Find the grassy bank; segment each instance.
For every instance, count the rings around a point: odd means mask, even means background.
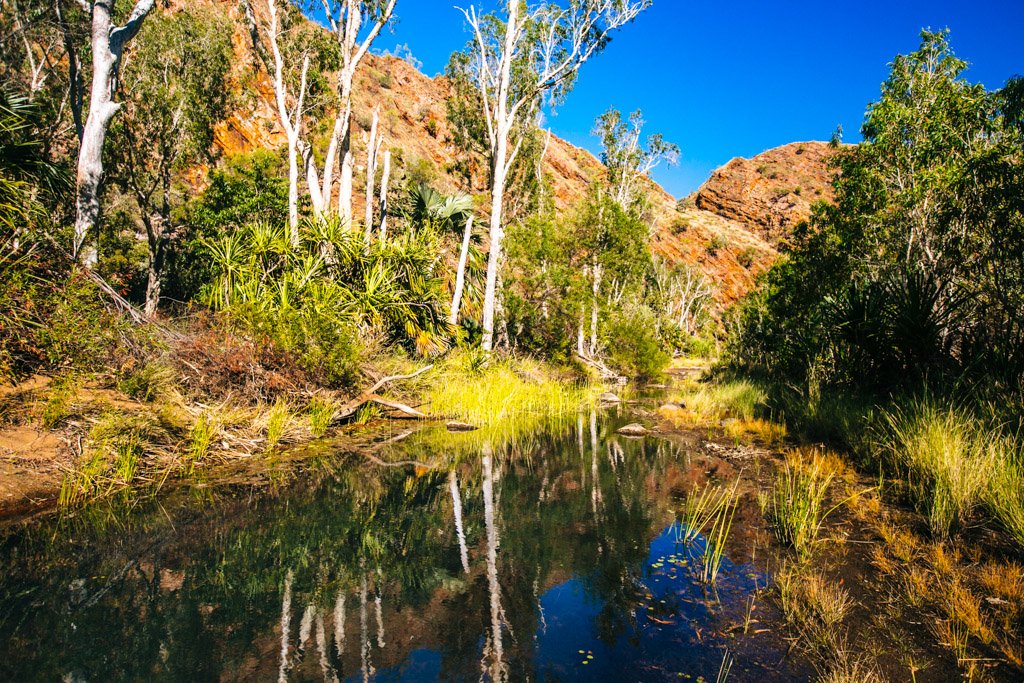
[[[192,350],[185,358],[172,351],[153,351],[139,362],[97,373],[67,372],[56,377],[37,377],[32,391],[10,394],[0,431],[22,429],[56,434],[73,448],[56,447],[48,456],[61,468],[57,505],[70,508],[129,489],[151,492],[170,480],[203,478],[210,469],[272,456],[282,449],[326,436],[357,423],[371,424],[398,413],[371,402],[352,413],[351,402],[358,389],[328,389],[312,383],[289,380],[286,366],[273,368],[250,353],[254,347],[235,337],[200,334],[201,340],[183,345]],[[416,407],[431,418],[467,422],[480,429],[473,442],[483,439],[497,447],[542,428],[573,420],[581,409],[593,403],[600,389],[574,372],[529,359],[488,357],[476,352],[456,350],[434,361],[432,369],[406,382],[397,381],[379,390],[398,402]],[[426,364],[403,356],[379,354],[370,360],[365,386],[380,376],[410,374]],[[263,380],[246,384],[226,375],[233,368]]]
[[[759,502],[782,553],[774,595],[794,637],[819,668],[825,681],[874,681],[896,675],[915,680],[931,663],[877,647],[880,642],[907,643],[907,651],[927,652],[930,648],[957,665],[967,680],[986,680],[992,670],[1019,672],[1024,662],[1018,634],[1024,625],[1024,572],[1022,568],[1024,497],[1021,438],[992,409],[935,396],[880,399],[828,391],[799,394],[788,388],[719,371],[708,381],[689,385],[675,397],[681,405],[670,410],[678,420],[694,424],[726,424],[756,419],[785,419],[793,445],[760,491]]]

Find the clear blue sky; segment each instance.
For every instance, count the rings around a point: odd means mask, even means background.
[[[660,132],[683,149],[678,167],[658,169],[654,177],[672,193],[680,197],[696,189],[712,170],[736,156],[750,156],[783,143],[801,140],[827,140],[837,125],[843,125],[845,141],[856,142],[866,105],[875,99],[893,56],[916,49],[921,28],[951,28],[951,42],[957,54],[971,64],[968,78],[997,89],[1013,74],[1024,74],[1024,0],[869,0],[858,2],[767,2],[752,0],[654,0],[653,7],[616,34],[608,49],[584,66],[574,92],[548,123],[557,135],[596,152],[598,143],[590,134],[594,119],[611,105],[625,112],[642,108],[650,132]],[[375,44],[376,52],[407,44],[428,76],[442,72],[452,51],[463,48],[469,36],[457,6],[469,6],[471,0],[398,0],[399,23],[392,33],[384,33]],[[478,6],[493,9],[495,0],[477,1]]]

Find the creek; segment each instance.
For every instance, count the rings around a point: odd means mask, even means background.
[[[340,441],[320,444],[299,470],[270,467],[261,481],[182,486],[141,501],[107,501],[76,512],[7,528],[0,541],[0,679],[15,681],[513,680],[715,681],[725,661],[731,664],[728,681],[809,681],[813,672],[790,649],[766,588],[771,585],[770,553],[758,546],[760,513],[753,490],[740,485],[736,515],[715,585],[702,580],[706,538],[683,543],[678,514],[683,497],[711,483],[735,487],[745,469],[717,457],[699,435],[630,439],[614,434],[618,427],[638,417],[626,409],[588,413],[497,441],[489,431],[454,434],[430,425],[375,452],[378,460],[422,463],[379,466]]]

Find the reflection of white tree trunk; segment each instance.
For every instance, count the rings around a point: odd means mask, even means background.
[[[598,478],[599,473],[598,466],[598,443],[597,420],[596,411],[592,410],[590,413],[590,439],[592,459],[591,464],[592,492],[592,506],[595,519],[598,515],[598,510],[599,504],[603,501]]]
[[[360,592],[360,612],[361,666],[363,681],[367,683],[370,679],[374,672],[369,658],[370,652],[370,644],[368,628],[368,612],[367,608],[368,598],[367,580],[365,570],[364,570],[361,577]]]
[[[312,628],[316,614],[316,608],[312,605],[307,605],[305,609],[300,623],[299,636],[299,650],[305,650],[312,632]]]
[[[288,666],[289,642],[289,637],[291,618],[292,589],[293,575],[292,571],[289,569],[286,575],[282,605],[281,626],[281,660],[279,670],[279,682],[284,683],[286,680],[286,674]]]
[[[344,651],[345,637],[345,621],[346,617],[345,604],[345,597],[343,592],[339,590],[336,600],[334,612],[334,634],[336,650],[340,660]]]
[[[577,433],[581,472],[580,486],[585,488],[586,482],[586,475],[584,463],[585,453],[584,419],[584,417],[580,412],[577,417]]]
[[[456,472],[452,470],[449,475],[449,485],[453,501],[454,518],[456,533],[459,542],[461,563],[465,573],[469,574],[469,566],[468,551],[463,523],[461,498],[458,485]]]
[[[377,625],[377,646],[382,649],[385,647],[384,626],[382,608],[382,597],[380,593],[379,579],[378,575],[378,584],[375,591],[375,613]]]
[[[322,673],[325,682],[332,683],[338,681],[337,675],[330,663],[328,655],[329,649],[327,644],[324,620],[323,615],[318,613],[316,619],[316,640],[319,656],[319,660]]]
[[[487,571],[490,601],[491,625],[490,643],[491,647],[491,661],[488,673],[492,681],[505,681],[505,673],[503,663],[502,624],[502,610],[500,600],[500,586],[498,581],[497,562],[498,534],[495,515],[494,478],[492,467],[492,452],[489,444],[484,444],[482,464],[483,472],[483,489],[487,543]]]

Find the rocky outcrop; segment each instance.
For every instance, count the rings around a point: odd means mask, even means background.
[[[769,150],[750,159],[736,158],[713,173],[695,195],[695,207],[742,224],[774,246],[778,246],[787,239],[796,225],[810,217],[812,204],[820,200],[831,201],[833,197],[829,160],[836,154],[836,148],[821,142],[800,142]]]

